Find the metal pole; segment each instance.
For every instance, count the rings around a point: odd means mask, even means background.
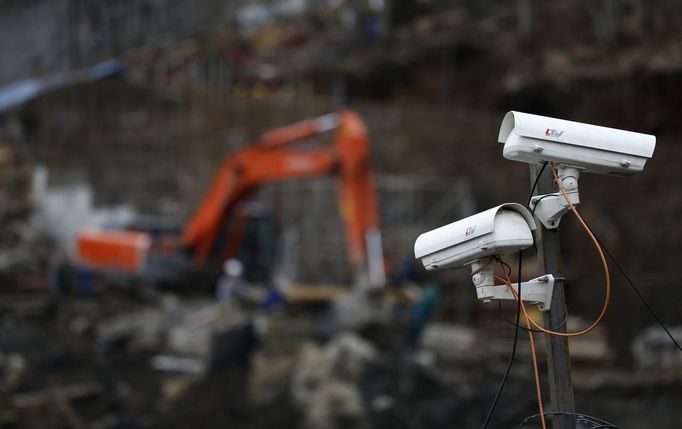
[[[538,227],[536,240],[539,260],[544,269],[543,273],[552,274],[556,277],[550,311],[544,313],[544,325],[549,328],[561,332],[566,332],[566,310],[563,280],[561,276],[561,263],[560,242],[558,229],[548,230],[538,222]],[[575,409],[571,373],[571,365],[567,338],[547,334],[545,338],[545,344],[552,411],[575,413]],[[541,195],[556,192],[552,174],[548,165],[538,182],[537,193]],[[575,416],[558,415],[552,418],[552,425],[554,429],[576,429],[576,423]],[[531,183],[535,180],[541,168],[538,164],[530,166]]]

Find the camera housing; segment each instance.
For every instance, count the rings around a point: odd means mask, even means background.
[[[552,161],[587,172],[619,176],[629,176],[642,171],[648,159],[653,156],[656,142],[656,136],[570,121],[514,111],[510,111],[505,115],[499,131],[498,142],[504,143],[503,156],[507,159],[529,163]]]
[[[426,270],[433,270],[449,268],[460,268],[470,264],[477,260],[494,255],[515,252],[530,247],[533,243],[533,230],[537,229],[533,217],[527,209],[518,203],[506,203],[466,218],[421,234],[417,239],[414,246],[415,258],[420,259]]]

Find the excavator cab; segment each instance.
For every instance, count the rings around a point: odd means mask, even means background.
[[[246,281],[252,284],[270,285],[276,261],[279,240],[276,222],[271,213],[261,205],[253,202],[248,202],[236,209],[236,214],[230,221],[226,223],[226,227],[217,240],[213,257],[218,262],[233,258],[239,260],[243,266],[243,276]]]

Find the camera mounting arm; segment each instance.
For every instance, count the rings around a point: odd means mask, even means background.
[[[478,299],[487,303],[496,300],[509,300],[516,301],[516,298],[510,289],[508,285],[495,285],[494,267],[489,259],[474,261],[471,265],[473,275],[472,280],[476,288]],[[549,311],[553,293],[555,278],[552,274],[547,274],[521,283],[521,297],[524,302],[536,304],[541,311]],[[513,288],[518,294],[518,283],[512,283]]]
[[[570,206],[561,192],[534,196],[531,200],[530,205],[531,211],[534,215],[543,225],[547,229],[554,229],[558,228],[562,216],[569,211]],[[576,205],[580,203],[578,187],[578,181],[580,174],[579,168],[564,165],[560,165],[557,172],[561,185],[572,204]]]

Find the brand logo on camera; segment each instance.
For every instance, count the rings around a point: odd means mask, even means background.
[[[558,138],[562,136],[564,132],[565,131],[561,131],[554,129],[548,129],[550,128],[546,129],[545,135],[549,137],[553,137]]]

